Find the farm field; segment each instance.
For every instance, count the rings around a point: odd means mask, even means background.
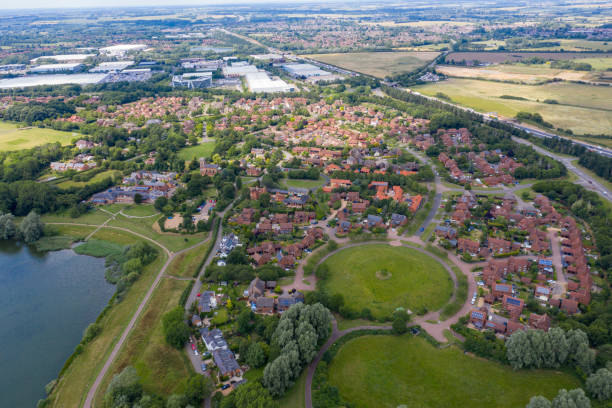
[[[22,126],[15,124],[0,121],[0,151],[11,151],[31,148],[37,146],[50,143],[60,142],[63,146],[68,144],[78,135],[74,133],[58,131],[52,129],[32,128],[27,128],[20,130]]]
[[[560,46],[555,46],[531,48],[527,49],[530,51],[558,51],[591,52],[599,51],[608,52],[612,51],[612,42],[604,41],[593,41],[581,39],[558,39],[552,38],[544,41],[559,42]]]
[[[340,67],[376,77],[381,78],[401,73],[412,71],[422,66],[436,58],[439,54],[438,52],[425,51],[421,52],[374,52],[352,53],[322,54],[315,54],[306,56],[309,58]]]
[[[438,310],[448,301],[452,294],[453,288],[452,280],[443,266],[433,259],[417,251],[403,247],[391,247],[387,245],[374,244],[359,246],[345,249],[331,256],[323,264],[329,268],[329,277],[321,282],[321,286],[331,295],[338,293],[343,295],[345,304],[360,312],[363,308],[369,308],[375,318],[389,317],[396,308],[403,307],[416,312],[424,309],[431,310]]]
[[[529,370],[514,371],[508,366],[467,355],[455,347],[436,349],[421,337],[376,335],[359,337],[349,341],[341,348],[330,364],[328,378],[339,390],[341,396],[356,407],[392,407],[403,406],[409,408],[434,407],[507,408],[524,407],[533,395],[543,395],[552,399],[561,388],[572,389],[580,386],[578,379],[562,372],[550,370]]]
[[[181,149],[178,153],[179,158],[186,161],[191,160],[195,157],[197,159],[201,157],[209,157],[211,156],[215,146],[215,141],[207,141],[209,142],[204,142],[197,145],[193,146],[186,147]]]
[[[549,68],[549,66],[525,65],[511,65],[501,64],[481,68],[481,67],[441,66],[437,66],[436,70],[448,76],[467,78],[476,78],[488,80],[503,81],[510,81],[518,83],[535,84],[556,79],[571,81],[587,81],[592,80],[593,76],[592,72],[582,71],[577,71]]]
[[[594,70],[604,71],[608,69],[612,68],[612,57],[604,58],[606,57],[596,57],[598,58],[592,57],[594,58],[585,58],[575,59],[574,61],[578,63],[582,63],[582,62],[590,64]]]
[[[542,58],[548,60],[565,60],[583,58],[587,56],[590,58],[598,58],[611,57],[611,53],[592,53],[584,54],[572,52],[452,52],[446,57],[446,61],[454,61],[459,62],[464,61],[477,61],[481,63],[492,63],[515,62],[520,62],[535,57]]]
[[[469,107],[481,112],[495,112],[500,115],[510,118],[515,116],[519,111],[523,111],[541,114],[545,121],[549,122],[558,127],[570,129],[576,134],[610,134],[612,127],[612,88],[608,87],[560,82],[538,85],[525,85],[469,79],[452,78],[448,80],[415,87],[413,89],[424,94],[433,96],[440,92],[450,97],[453,102]],[[506,99],[501,98],[502,95],[527,99],[526,100]],[[556,100],[558,104],[543,103],[545,99]]]

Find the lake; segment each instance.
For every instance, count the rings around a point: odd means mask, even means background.
[[[75,254],[71,249],[41,254],[26,246],[11,242],[0,242],[0,407],[25,408],[35,407],[38,400],[45,397],[44,386],[57,376],[63,365],[81,339],[85,328],[96,319],[114,293],[115,287],[104,280],[104,259]]]

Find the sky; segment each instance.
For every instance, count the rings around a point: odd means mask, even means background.
[[[282,3],[299,2],[295,0],[197,0],[22,0],[18,1],[10,0],[0,0],[0,9],[21,9],[44,8],[70,8],[81,7],[85,8],[96,7],[128,7],[151,6],[186,5],[192,5],[203,6],[213,4],[232,4],[263,3],[284,2]],[[316,0],[308,2],[322,2]]]

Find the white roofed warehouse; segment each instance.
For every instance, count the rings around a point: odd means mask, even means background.
[[[271,79],[266,72],[256,72],[254,73],[248,73],[245,78],[248,89],[252,92],[266,92],[270,93],[291,92],[295,90],[295,87],[281,79]]]

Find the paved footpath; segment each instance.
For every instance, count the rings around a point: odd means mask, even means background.
[[[86,408],[91,408],[96,394],[103,380],[135,325],[163,276],[168,267],[177,255],[190,250],[204,244],[207,240],[202,241],[180,251],[175,253],[168,250],[165,246],[149,237],[122,227],[108,226],[106,222],[96,229],[106,228],[119,230],[130,233],[148,241],[159,247],[165,252],[168,257],[163,266],[158,273],[154,281],[141,301],[128,324],[123,331],[118,341],[113,348],[111,352],[97,376],[94,382],[89,389],[83,406]],[[47,223],[51,225],[68,225],[93,226],[89,224],[65,223]]]

